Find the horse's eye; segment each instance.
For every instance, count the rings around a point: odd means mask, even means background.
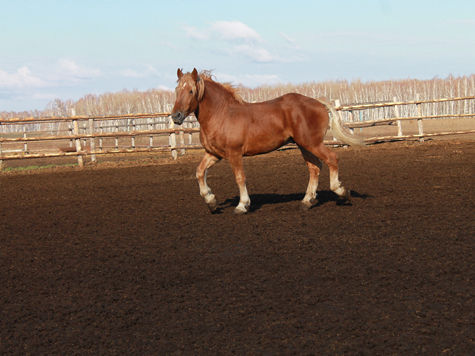
[[[193,91],[191,90],[188,92],[191,94],[193,94]]]

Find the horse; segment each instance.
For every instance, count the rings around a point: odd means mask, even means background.
[[[252,156],[273,151],[288,143],[293,142],[298,146],[309,170],[309,182],[301,205],[305,209],[311,209],[316,202],[319,174],[322,167],[322,161],[328,165],[330,176],[330,189],[343,201],[350,199],[350,192],[340,182],[338,176],[338,156],[323,144],[323,140],[329,126],[336,138],[350,145],[363,145],[363,141],[344,131],[331,104],[321,99],[317,100],[297,93],[290,93],[268,101],[253,103],[245,102],[229,84],[222,84],[213,80],[208,72],[198,73],[195,67],[191,73],[185,73],[178,67],[177,74],[176,99],[171,115],[175,124],[181,125],[187,116],[194,113],[200,125],[200,141],[206,153],[196,170],[200,193],[212,213],[217,211],[217,200],[207,183],[207,170],[223,158],[230,162],[240,194],[240,201],[233,212],[243,215],[249,211],[251,202],[246,186],[246,180],[243,168],[243,156]],[[328,110],[331,114],[332,120],[330,120]]]

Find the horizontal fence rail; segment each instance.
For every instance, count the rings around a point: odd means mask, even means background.
[[[197,136],[199,125],[195,117],[188,117],[182,126],[175,126],[169,113],[150,113],[103,116],[76,116],[73,110],[71,117],[17,118],[5,120],[0,119],[0,168],[3,160],[58,157],[77,157],[79,167],[84,166],[84,157],[90,157],[91,162],[96,162],[96,155],[145,152],[170,152],[174,159],[183,154],[189,149],[201,149]],[[395,98],[392,102],[340,105],[339,101],[335,100],[335,108],[339,116],[339,120],[353,133],[357,129],[367,144],[399,140],[417,139],[421,141],[429,137],[475,133],[475,129],[424,132],[423,120],[454,119],[462,119],[466,120],[475,118],[475,96],[427,100],[399,101]],[[361,130],[373,127],[397,125],[397,134],[368,137]],[[417,121],[417,133],[403,133],[403,122]],[[438,109],[433,105],[443,105],[451,107],[450,113]],[[464,102],[456,113],[454,102]],[[327,144],[343,144],[334,140],[326,140]],[[432,104],[432,109],[423,107]],[[401,112],[410,114],[405,116]]]
[[[365,137],[364,141],[369,144],[379,142],[413,139],[418,139],[423,142],[424,138],[432,137],[475,133],[475,129],[442,131],[429,133],[424,131],[423,120],[448,119],[466,119],[475,118],[475,96],[465,96],[467,97],[446,98],[426,100],[399,101],[395,97],[392,102],[371,103],[347,105],[340,105],[337,99],[335,103],[335,109],[340,113],[340,120],[344,121],[344,125],[353,133],[355,128],[368,128],[376,126],[397,125],[398,131],[396,135],[387,135],[371,137]],[[436,113],[424,113],[423,106],[441,104],[445,103],[449,104],[464,101],[462,113],[455,113],[452,105],[452,112],[440,114]],[[357,120],[355,112],[383,109],[389,109],[393,111],[391,117],[378,117],[378,119],[369,119]],[[417,121],[417,134],[403,134],[403,122],[408,122],[411,121]],[[413,112],[417,115],[404,116],[400,115],[403,107],[407,113]],[[346,118],[342,120],[342,113],[347,113]],[[413,111],[406,108],[413,106]]]
[[[343,105],[336,107],[336,110],[347,110],[345,111],[354,110],[361,110],[381,107],[385,107],[405,105],[417,105],[422,104],[437,103],[452,102],[466,100],[474,100],[475,96],[466,96],[468,97],[445,98],[425,100],[403,101],[396,101],[396,97],[393,102],[371,103],[359,104],[347,105]]]
[[[74,114],[70,117],[55,117],[0,120],[0,161],[31,158],[44,158],[77,156],[80,168],[84,165],[84,156],[89,156],[92,162],[96,162],[96,155],[141,152],[171,152],[173,157],[177,157],[178,153],[184,154],[186,149],[194,149],[201,148],[200,144],[193,143],[192,135],[200,131],[196,120],[188,118],[181,127],[175,127],[168,113],[156,113],[104,116],[89,117],[85,116],[76,116]],[[38,143],[44,147],[32,148],[29,143]],[[112,145],[105,146],[106,139],[113,140]],[[5,130],[6,127],[14,127],[14,130]],[[118,141],[127,139],[127,143]],[[57,143],[61,142],[63,146]]]

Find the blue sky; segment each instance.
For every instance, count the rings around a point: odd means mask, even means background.
[[[75,100],[84,95],[135,89],[174,88],[177,68],[192,69],[212,69],[217,79],[250,86],[332,80],[383,80],[413,78],[425,79],[450,75],[469,75],[475,72],[475,1],[404,0],[276,1],[241,0],[237,1],[191,0],[172,1],[125,0],[0,0],[0,111],[42,109],[55,98]]]

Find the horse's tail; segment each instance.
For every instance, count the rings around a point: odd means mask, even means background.
[[[346,144],[354,146],[364,146],[365,144],[362,138],[357,137],[351,134],[344,129],[340,121],[340,115],[336,111],[334,107],[331,103],[326,100],[322,98],[318,98],[317,100],[326,106],[327,110],[329,111],[329,115],[330,119],[329,121],[330,129],[334,137]]]

